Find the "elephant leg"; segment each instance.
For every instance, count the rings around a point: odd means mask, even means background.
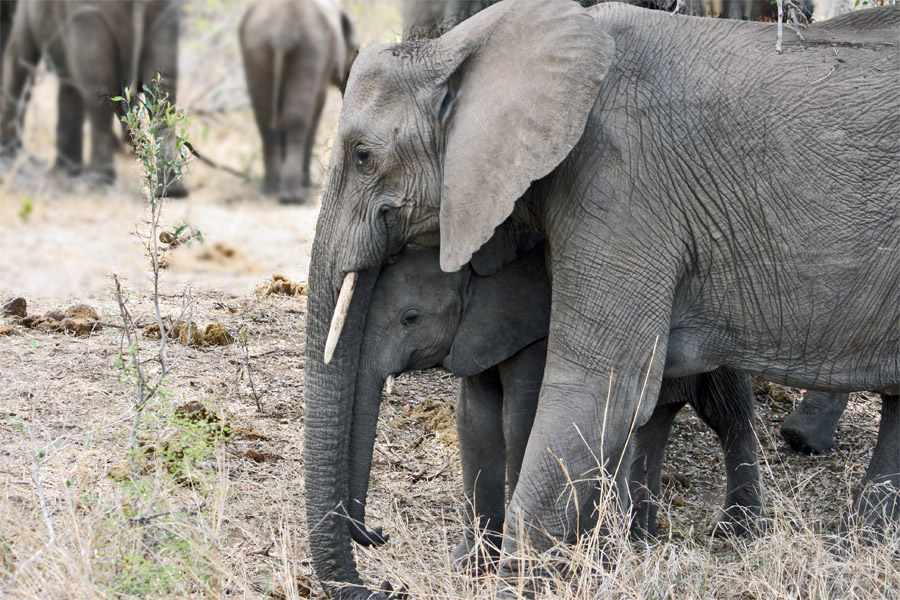
[[[78,175],[83,168],[83,127],[85,114],[83,99],[80,91],[77,87],[61,80],[58,91],[58,116],[56,137],[57,149],[57,156],[54,168],[70,175]]]
[[[506,478],[509,497],[513,495],[518,480],[536,412],[546,359],[547,341],[543,339],[528,346],[498,366],[503,388],[503,431],[506,453]]]
[[[311,146],[310,141],[315,135],[317,104],[325,80],[322,50],[302,45],[289,52],[285,58],[285,79],[283,89],[281,119],[283,136],[283,154],[281,172],[281,187],[279,198],[282,203],[303,203],[307,201],[311,185],[307,168]]]
[[[785,418],[780,428],[780,434],[794,450],[806,453],[820,453],[831,449],[835,442],[835,431],[840,417],[846,408],[849,396],[845,394],[818,392],[811,391],[806,393],[802,402],[792,413]]]
[[[145,24],[146,38],[140,63],[138,78],[148,85],[160,77],[160,92],[168,96],[169,103],[174,106],[177,101],[177,84],[178,70],[177,66],[179,27],[179,8],[176,3],[162,3],[158,11],[144,15],[150,21]],[[189,191],[180,174],[175,170],[162,168],[157,174],[158,184],[154,194],[159,197],[164,195],[171,198],[179,198],[187,196]],[[163,126],[159,134],[163,140],[162,153],[167,162],[174,162],[176,158],[176,131]]]
[[[650,419],[636,431],[633,442],[629,487],[632,505],[631,533],[637,538],[644,538],[656,534],[664,452],[677,414],[686,403],[683,394],[677,393],[676,389],[685,386],[681,380],[664,380],[657,405]]]
[[[22,148],[22,135],[25,111],[29,98],[29,81],[34,70],[41,58],[41,48],[33,39],[28,30],[25,18],[14,21],[10,37],[7,41],[3,58],[2,81],[0,103],[0,155],[7,156],[15,155]]]
[[[534,568],[543,569],[540,565],[531,564],[530,556],[548,551],[558,542],[573,543],[578,534],[594,526],[598,518],[624,518],[629,506],[627,479],[629,465],[626,446],[631,418],[631,412],[623,405],[634,397],[646,378],[636,373],[607,376],[608,371],[587,369],[561,357],[550,349],[548,356],[537,412],[518,481],[506,514],[505,530],[499,574],[510,585],[520,585],[515,581],[526,576],[525,586]],[[654,404],[658,390],[649,384],[646,394]]]
[[[313,185],[311,175],[311,166],[317,130],[326,99],[328,89],[327,84],[323,84],[319,92],[316,102],[316,107],[312,117],[311,125],[307,130],[306,138],[305,159],[303,167],[303,185],[312,191]]]
[[[503,390],[496,367],[482,373],[461,379],[457,410],[457,422],[464,489],[466,500],[466,526],[463,540],[452,553],[455,564],[462,570],[479,572],[496,557],[496,550],[499,546],[505,509],[505,480],[506,458],[502,418],[503,408]],[[485,545],[476,542],[476,531],[484,532]]]
[[[72,21],[72,40],[90,40],[90,43],[67,43],[67,49],[71,56],[72,78],[79,85],[91,128],[91,152],[88,167],[89,176],[101,184],[110,184],[115,180],[114,155],[117,142],[113,132],[114,108],[111,98],[118,94],[117,83],[119,79],[115,57],[117,41],[104,20],[88,11],[83,13],[76,13]]]
[[[763,512],[764,495],[759,467],[757,438],[755,432],[752,387],[750,376],[727,368],[721,368],[715,371],[697,376],[697,395],[693,404],[698,414],[715,432],[723,449],[726,472],[726,493],[723,505],[713,520],[711,527],[714,532],[741,535],[756,531]]]
[[[248,89],[255,120],[262,142],[264,174],[263,194],[277,194],[280,188],[280,174],[282,155],[282,138],[278,116],[275,114],[280,98],[276,97],[275,74],[272,51],[269,47],[249,43],[247,39],[242,39],[242,52]]]
[[[900,396],[882,394],[881,420],[876,445],[870,462],[861,484],[854,494],[853,507],[854,513],[850,518],[869,528],[876,537],[882,537],[888,528],[900,525]]]

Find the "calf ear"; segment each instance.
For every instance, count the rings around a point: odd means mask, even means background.
[[[548,335],[551,298],[550,282],[544,265],[544,254],[542,244],[489,277],[472,275],[466,297],[466,303],[462,317],[444,366],[460,377],[471,376],[504,361],[526,346]]]
[[[479,275],[486,276],[493,275],[506,265],[525,255],[543,241],[543,237],[535,231],[519,222],[509,218],[496,229],[493,236],[472,255],[471,264],[473,271]]]
[[[444,143],[440,228],[441,267],[446,271],[455,271],[465,264],[511,213],[515,202],[533,182],[547,175],[568,155],[582,135],[600,86],[614,56],[614,43],[587,11],[571,0],[506,0],[483,10],[435,41],[434,54],[445,90],[436,109]]]

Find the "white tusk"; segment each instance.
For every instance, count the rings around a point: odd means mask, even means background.
[[[358,275],[358,272],[348,272],[343,282],[332,319],[328,336],[326,342],[324,356],[324,360],[325,364],[329,364],[333,356],[336,346],[341,334],[353,295]]]
[[[394,375],[392,374],[387,377],[386,382],[386,395],[391,395],[392,391],[395,381]]]

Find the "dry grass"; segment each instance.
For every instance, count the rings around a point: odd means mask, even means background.
[[[211,0],[187,4],[179,97],[195,115],[192,140],[205,155],[250,174],[252,184],[197,164],[189,176],[192,198],[168,204],[171,226],[187,221],[203,230],[208,244],[171,251],[162,302],[164,315],[180,315],[186,285],[194,299],[190,317],[200,326],[217,321],[241,344],[173,349],[181,357],[163,393],[149,405],[140,434],[142,454],[129,455],[129,434],[134,417],[133,390],[113,364],[121,349],[119,330],[107,327],[80,338],[64,331],[36,331],[2,318],[0,344],[0,597],[18,599],[187,597],[298,598],[321,593],[311,569],[303,507],[303,400],[306,297],[252,292],[280,272],[299,285],[305,278],[317,207],[282,207],[256,193],[261,168],[257,135],[249,109],[234,32],[244,4],[236,0]],[[705,532],[724,490],[723,462],[714,437],[690,410],[679,417],[666,468],[691,486],[669,492],[662,515],[669,528],[651,544],[630,542],[618,526],[610,535],[588,537],[557,552],[569,573],[546,595],[561,598],[694,598],[749,599],[898,598],[900,534],[876,544],[835,543],[839,518],[870,457],[877,429],[877,400],[855,396],[840,425],[837,450],[815,458],[797,455],[772,433],[797,397],[793,390],[758,396],[757,410],[765,467],[769,529],[756,540],[713,540]],[[26,295],[31,315],[84,302],[97,309],[101,322],[115,323],[119,314],[106,277],[113,271],[128,275],[129,308],[139,323],[150,320],[146,261],[132,238],[145,213],[136,198],[129,158],[118,158],[119,184],[98,192],[81,181],[50,178],[43,171],[52,157],[54,120],[39,117],[54,113],[55,80],[44,73],[36,88],[29,114],[26,144],[32,155],[0,184],[0,297]],[[457,384],[445,372],[433,371],[402,376],[385,402],[375,455],[369,509],[372,524],[382,524],[392,539],[383,549],[357,549],[362,574],[374,588],[385,578],[418,598],[493,597],[496,581],[455,575],[448,555],[460,538],[462,497],[457,448],[446,431]],[[398,31],[397,6],[383,2],[350,2],[364,41],[391,39]],[[322,180],[339,108],[337,93],[330,98],[316,150],[317,180]],[[178,417],[177,408],[198,401],[228,426],[226,434]],[[149,357],[155,342],[141,337]]]

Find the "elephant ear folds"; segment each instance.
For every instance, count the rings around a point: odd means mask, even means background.
[[[473,275],[467,293],[467,303],[444,366],[459,377],[467,377],[483,371],[506,360],[528,345],[548,335],[551,300],[550,282],[545,268],[544,245],[540,244],[522,257],[509,264],[494,275],[487,277]]]
[[[445,141],[440,219],[441,268],[446,271],[457,271],[493,235],[494,229],[511,214],[516,200],[525,193],[531,183],[547,175],[568,155],[582,135],[600,86],[614,55],[614,42],[584,9],[570,0],[506,0],[474,15],[436,41],[435,54],[445,71],[447,90],[439,110]]]

